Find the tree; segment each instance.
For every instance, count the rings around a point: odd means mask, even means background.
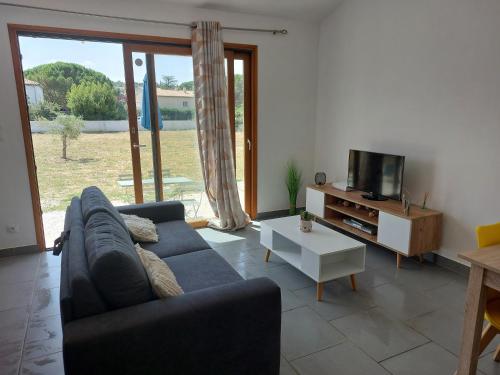
[[[29,114],[30,120],[41,121],[48,120],[50,121],[55,119],[61,110],[58,104],[46,101],[43,101],[36,104],[29,104]]]
[[[38,82],[41,86],[44,92],[44,100],[57,104],[63,109],[67,109],[67,94],[73,85],[78,85],[83,82],[93,82],[112,85],[111,80],[101,73],[78,64],[61,62],[54,62],[56,63],[43,64],[27,70],[24,72],[25,78]]]
[[[67,95],[67,105],[73,115],[82,117],[85,120],[115,120],[126,119],[126,111],[122,103],[118,101],[116,89],[110,84],[85,81],[77,85],[73,85]]]
[[[176,89],[177,87],[178,80],[174,77],[176,76],[167,75],[163,75],[159,85],[160,88],[165,89]]]
[[[68,141],[71,140],[77,139],[80,135],[84,125],[84,123],[82,119],[73,115],[59,114],[54,121],[48,122],[47,125],[49,128],[49,132],[60,136],[62,141],[62,158],[67,160],[67,151]]]
[[[179,90],[192,91],[194,91],[194,82],[192,81],[189,81],[181,83],[178,87]]]

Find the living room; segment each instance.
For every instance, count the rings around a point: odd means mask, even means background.
[[[18,374],[136,373],[389,374],[492,374],[500,372],[496,316],[500,316],[494,295],[500,238],[498,200],[493,198],[500,181],[498,169],[500,50],[498,39],[500,4],[493,0],[398,1],[394,0],[299,1],[274,3],[219,0],[215,2],[102,1],[68,2],[18,0],[0,3],[1,65],[0,134],[0,207],[0,373]],[[80,246],[86,258],[63,264],[75,246],[63,218],[81,215],[84,224],[103,211],[111,216],[118,211],[152,219],[160,242],[143,246],[166,261],[184,294],[166,298],[142,296],[142,303],[118,303],[100,288],[103,280],[93,274],[83,283],[77,268],[95,260],[101,244]],[[60,158],[60,135],[36,130],[28,98],[37,87],[29,69],[59,62],[80,65],[110,78],[127,111],[118,131],[96,132],[96,120],[117,122],[117,118],[84,118],[80,138],[68,140],[67,158]],[[220,225],[226,214],[216,187],[209,183],[212,170],[197,139],[202,125],[196,102],[203,99],[196,70],[193,22],[218,21],[224,56],[229,142],[220,141],[233,151],[230,210],[240,217],[239,228]],[[191,130],[170,128],[174,117],[157,117],[161,111],[160,89],[165,97],[181,97],[180,110],[193,99]],[[371,166],[396,156],[397,173],[376,184],[373,170],[366,187],[352,176],[370,172],[351,161],[372,159]],[[178,73],[162,69],[177,56],[187,59],[176,85],[159,79]],[[291,201],[285,179],[291,165],[301,176],[295,203]],[[171,139],[189,134],[190,149],[180,149],[178,162],[172,152]],[[92,305],[90,292],[75,293],[73,282],[98,288]],[[53,240],[62,232],[61,256],[52,255]],[[309,222],[290,213],[292,202],[304,219],[313,216],[312,231],[307,233]],[[63,102],[56,115],[71,115],[75,107]],[[79,53],[101,42],[103,52]],[[371,233],[345,225],[349,217]],[[242,80],[242,106],[238,107],[237,80]],[[39,151],[41,145],[54,156],[49,161]],[[91,137],[113,136],[105,144],[100,137],[89,147]],[[144,123],[146,106],[151,112],[149,129]],[[363,193],[379,193],[383,197],[362,198]],[[196,165],[196,173],[182,168],[189,163]],[[198,190],[178,190],[178,186],[198,186]],[[119,159],[122,170],[108,166]],[[51,97],[42,81],[43,97]],[[105,193],[86,189],[93,184]],[[74,43],[62,50],[57,43]],[[156,201],[140,209],[134,205]],[[236,127],[239,112],[243,127]],[[114,64],[105,70],[106,59]]]

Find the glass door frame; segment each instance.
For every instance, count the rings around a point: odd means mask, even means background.
[[[165,36],[146,35],[71,28],[8,23],[7,26],[18,101],[20,121],[26,159],[27,174],[29,183],[35,232],[36,244],[40,251],[45,251],[47,247],[45,241],[40,196],[31,133],[26,93],[24,87],[24,81],[18,37],[23,35],[34,36],[48,36],[66,38],[85,38],[91,41],[112,41],[122,43],[136,43],[140,44],[149,43],[154,46],[191,47],[191,39],[164,37]],[[250,54],[251,94],[250,120],[249,124],[252,128],[251,177],[251,182],[247,185],[251,185],[251,206],[245,208],[252,218],[257,217],[257,97],[258,81],[257,77],[258,49],[257,45],[234,43],[224,43],[225,49]],[[139,197],[136,196],[136,203],[140,203]]]
[[[125,80],[129,121],[130,141],[132,160],[135,198],[137,203],[144,203],[144,196],[142,180],[141,160],[139,136],[137,117],[136,96],[132,54],[137,52],[146,54],[146,67],[149,89],[152,144],[155,192],[156,200],[163,201],[164,194],[163,194],[161,149],[160,140],[158,118],[158,107],[156,89],[155,67],[154,56],[155,54],[191,56],[191,46],[150,45],[152,44],[123,43],[123,51],[125,71]]]

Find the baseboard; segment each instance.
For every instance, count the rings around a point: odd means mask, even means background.
[[[429,253],[424,255],[425,259],[433,261],[436,265],[466,277],[468,277],[470,268],[468,266],[454,260],[450,259],[438,254],[433,253]]]
[[[257,214],[256,220],[264,220],[277,218],[287,216],[289,215],[289,211],[290,210],[286,209],[285,210],[269,211],[265,212],[261,212]],[[301,208],[297,208],[297,213],[301,211],[301,210],[305,210],[305,207],[299,207]]]
[[[29,245],[27,246],[17,247],[13,248],[9,248],[1,249],[0,252],[0,258],[3,257],[7,257],[17,255],[23,255],[27,254],[38,253],[39,249],[37,245]]]

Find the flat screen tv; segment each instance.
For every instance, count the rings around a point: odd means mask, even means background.
[[[401,200],[405,156],[401,156],[355,150],[350,150],[349,157],[348,180],[347,187],[357,190],[369,193],[362,196],[371,200],[384,200],[389,199]]]

